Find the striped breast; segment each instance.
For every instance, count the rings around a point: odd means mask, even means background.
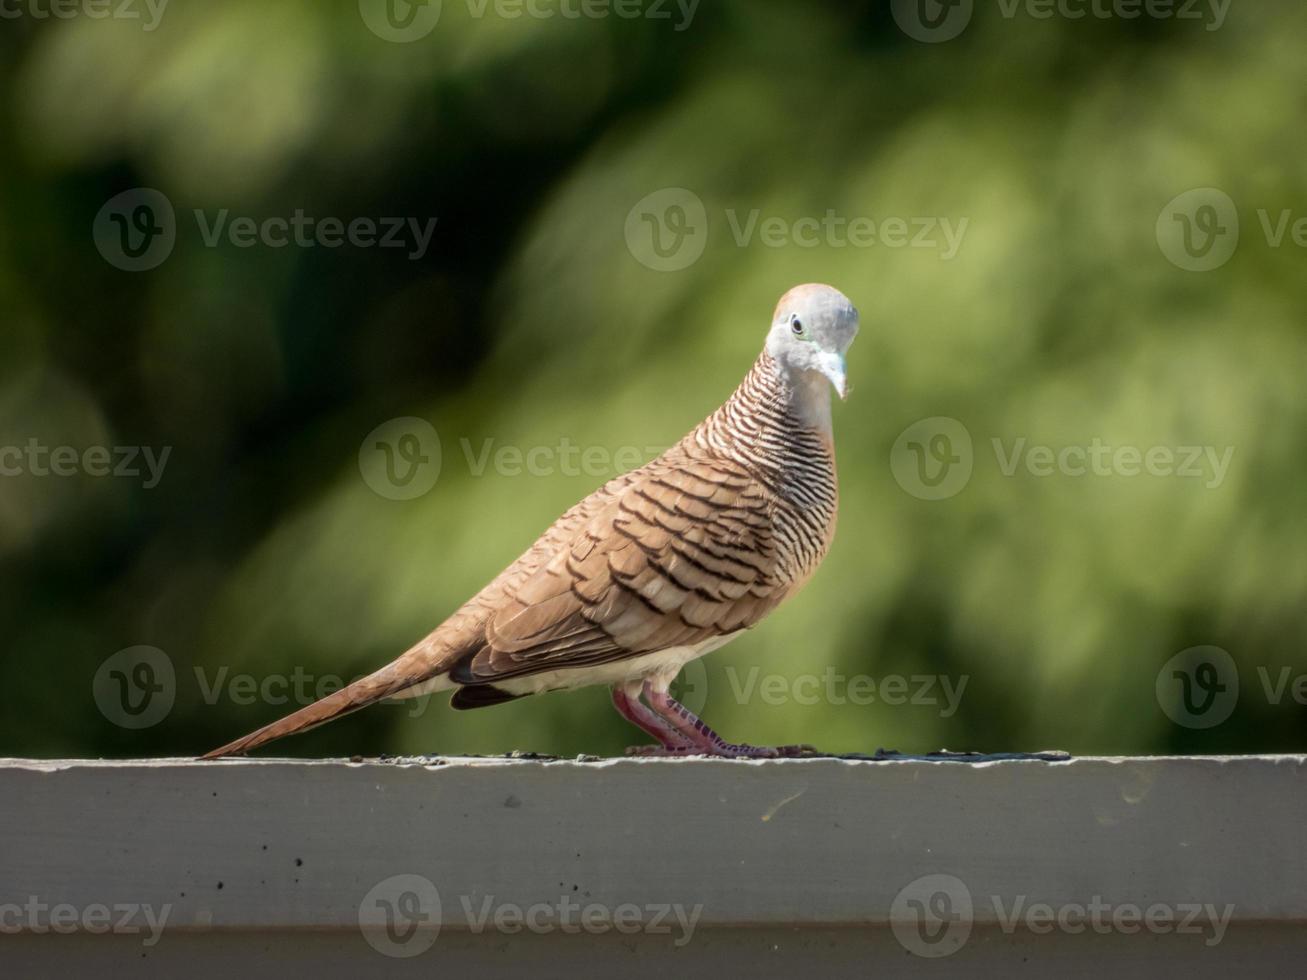
[[[659,458],[607,484],[568,512],[527,552],[425,642],[458,685],[484,685],[540,673],[599,666],[663,650],[697,647],[756,625],[809,578],[825,554],[833,534],[837,497],[830,429],[807,421],[772,358],[764,353],[727,403]]]
[[[831,430],[803,417],[791,387],[782,377],[774,359],[764,352],[729,401],[685,438],[692,451],[725,456],[741,463],[765,487],[772,499],[772,519],[778,556],[778,570],[793,582],[801,583],[816,570],[833,540],[838,504],[837,476]]]

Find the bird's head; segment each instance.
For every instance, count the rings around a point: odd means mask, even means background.
[[[848,393],[845,356],[858,331],[859,313],[848,298],[836,288],[822,284],[804,284],[791,289],[780,300],[776,308],[767,341],[767,350],[790,379],[796,383],[821,375],[828,380],[843,400]]]

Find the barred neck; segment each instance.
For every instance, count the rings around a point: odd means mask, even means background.
[[[780,495],[811,506],[832,506],[836,495],[828,382],[819,376],[795,381],[787,378],[777,361],[765,349],[732,396],[691,435],[697,446],[739,461]]]

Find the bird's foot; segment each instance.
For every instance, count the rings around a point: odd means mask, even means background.
[[[794,757],[825,756],[830,754],[820,750],[811,744],[803,743],[783,746],[778,747],[778,751],[782,757]]]
[[[822,755],[814,746],[806,744],[797,744],[777,746],[754,746],[746,744],[723,744],[716,747],[716,754],[729,758],[795,758]]]
[[[657,685],[647,677],[639,690],[648,702],[648,708],[640,707],[648,713],[649,718],[637,717],[623,701],[639,704],[632,691],[619,698],[615,693],[615,702],[624,714],[659,740],[669,750],[661,753],[655,750],[652,754],[683,755],[701,755],[723,758],[792,758],[823,755],[810,745],[791,745],[768,747],[729,743],[686,707],[677,701],[667,692],[665,683]],[[656,718],[660,725],[651,724]]]

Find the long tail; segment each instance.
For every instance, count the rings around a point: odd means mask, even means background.
[[[271,741],[293,734],[303,732],[388,697],[394,696],[430,679],[442,671],[432,669],[428,658],[419,647],[373,673],[285,717],[271,723],[243,737],[201,756],[202,761],[235,755],[242,755]]]

